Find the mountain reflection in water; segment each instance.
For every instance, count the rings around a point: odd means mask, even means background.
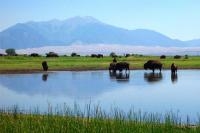
[[[200,70],[179,70],[177,75],[171,75],[171,70],[163,70],[162,73],[148,73],[143,70],[131,70],[130,74],[122,73],[110,73],[106,71],[65,71],[41,73],[25,74],[0,74],[0,106],[7,106],[16,104],[20,106],[33,107],[39,104],[41,108],[49,103],[55,105],[65,103],[72,105],[75,101],[83,106],[89,101],[102,105],[102,109],[109,109],[113,104],[127,112],[132,107],[149,112],[157,112],[161,113],[170,110],[180,110],[182,114],[187,114],[196,117],[196,114],[200,112],[199,105],[200,107],[200,98],[199,96],[200,90],[198,85],[199,81]]]

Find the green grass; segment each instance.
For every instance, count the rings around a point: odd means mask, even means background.
[[[140,111],[134,111],[133,109],[126,113],[117,108],[113,108],[108,114],[105,110],[104,112],[99,106],[86,105],[83,111],[81,111],[78,105],[75,105],[74,108],[69,108],[71,107],[64,106],[62,110],[56,110],[54,113],[52,108],[49,109],[48,112],[42,114],[38,111],[34,112],[35,111],[31,111],[20,113],[16,105],[12,108],[5,108],[1,109],[0,114],[0,133],[18,133],[25,132],[23,133],[29,132],[38,133],[42,132],[43,133],[58,133],[56,132],[63,133],[101,133],[199,133],[200,129],[199,122],[195,126],[190,125],[190,123],[182,123],[181,119],[178,115],[171,112],[167,113],[164,115],[161,114],[143,113]]]
[[[48,62],[49,70],[91,70],[104,69],[108,69],[109,63],[113,61],[111,57],[98,58],[84,57],[64,57],[64,56],[56,58],[36,57],[15,56],[3,56],[5,57],[0,57],[0,70],[42,70],[41,62],[45,60]],[[179,68],[186,69],[199,69],[200,67],[200,56],[189,56],[189,59],[183,59],[185,58],[179,59],[172,59],[174,58],[169,56],[165,59],[161,59],[157,56],[131,56],[127,58],[123,57],[121,58],[117,58],[118,61],[126,61],[130,63],[130,68],[133,69],[143,69],[143,65],[146,61],[151,59],[160,60],[163,64],[163,68],[165,69],[169,69],[172,62],[173,63],[174,62]]]

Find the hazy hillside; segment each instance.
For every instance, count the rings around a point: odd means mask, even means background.
[[[200,39],[196,39],[192,40],[186,41],[187,44],[189,44],[189,46],[200,46]]]
[[[129,30],[102,23],[102,22],[91,17],[75,17],[63,21],[57,20],[53,20],[45,22],[29,22],[15,25],[1,32],[0,33],[0,48],[14,48],[18,49],[25,48],[29,48],[45,46],[56,46],[63,45],[65,46],[75,42],[80,42],[83,44],[97,44],[101,43],[106,44],[119,44],[123,45],[124,44],[128,45],[157,46],[161,46],[165,47],[172,46],[179,46],[177,47],[188,46],[186,42],[178,40],[174,40],[166,36],[154,31],[145,29]],[[192,46],[192,43],[187,43],[189,44]]]

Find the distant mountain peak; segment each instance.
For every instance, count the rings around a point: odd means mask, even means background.
[[[53,20],[37,22],[32,21],[25,23],[19,23],[1,32],[0,33],[0,49],[2,48],[4,49],[12,47],[17,49],[38,47],[45,46],[52,46],[69,45],[75,42],[79,42],[82,44],[110,44],[131,45],[135,45],[150,46],[164,46],[162,47],[176,46],[181,47],[186,46],[190,43],[194,44],[194,41],[186,42],[172,39],[160,33],[153,30],[143,29],[129,30],[106,24],[90,16],[85,16],[83,17],[79,16],[69,18],[65,20],[51,19]],[[195,44],[200,45],[199,40],[195,40]]]
[[[67,23],[75,24],[76,26],[76,24],[85,23],[102,23],[102,22],[90,16],[85,16],[83,17],[79,16],[75,16],[77,17],[72,17],[64,20],[54,19],[53,19],[46,21],[37,21],[39,22],[33,21],[31,21],[24,23],[30,25],[37,23],[44,24],[50,24],[54,25],[55,23],[55,25]],[[23,23],[16,23],[19,24],[25,24]]]
[[[76,23],[84,22],[87,23],[101,23],[101,21],[97,20],[97,19],[90,16],[86,16],[82,17],[81,16],[77,16],[75,17],[69,18],[64,21],[66,21]]]

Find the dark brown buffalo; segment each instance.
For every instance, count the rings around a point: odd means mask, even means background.
[[[129,63],[125,62],[117,62],[119,63],[112,62],[111,64],[110,62],[109,71],[117,72],[115,71],[119,70],[117,71],[122,72],[122,70],[127,70],[125,71],[129,70]]]
[[[48,70],[48,66],[46,61],[43,61],[42,64],[43,70],[46,71]]]
[[[171,72],[172,74],[176,74],[177,72],[178,67],[173,63],[171,65]]]
[[[154,60],[150,60],[148,61],[144,64],[144,68],[145,70],[149,69],[153,71],[153,73],[155,69],[159,69],[161,73],[162,67],[162,63],[160,61]]]

